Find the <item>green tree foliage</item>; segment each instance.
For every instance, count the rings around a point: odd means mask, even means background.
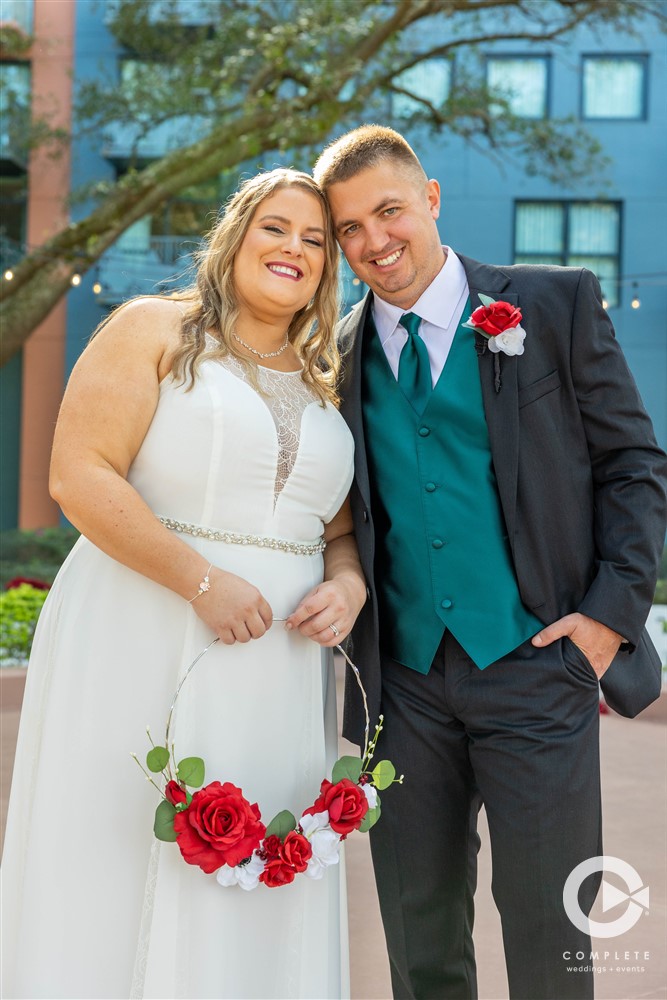
[[[69,288],[73,273],[85,273],[128,227],[183,190],[273,154],[306,164],[334,130],[374,119],[387,120],[387,99],[392,92],[417,97],[414,121],[443,134],[462,137],[484,149],[521,162],[528,172],[539,172],[555,181],[584,175],[600,167],[600,147],[574,120],[529,120],[512,116],[508,105],[486,90],[479,47],[505,39],[525,44],[564,41],[583,23],[593,28],[613,24],[620,31],[632,32],[639,19],[664,20],[664,8],[653,0],[299,0],[204,0],[196,5],[178,0],[113,0],[110,27],[128,58],[121,87],[115,79],[83,84],[78,95],[78,134],[92,133],[98,142],[108,129],[121,127],[132,137],[133,151],[126,172],[114,183],[103,183],[92,192],[93,206],[85,218],[69,225],[13,267],[13,279],[2,284],[0,364],[10,359]],[[461,53],[467,64],[448,100],[438,107],[411,92],[404,73],[427,59],[452,57]],[[178,145],[155,161],[142,154],[142,143],[157,126],[181,122]]]

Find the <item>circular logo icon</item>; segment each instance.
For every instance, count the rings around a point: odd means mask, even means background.
[[[583,932],[599,938],[609,938],[618,936],[626,932],[635,925],[641,916],[649,908],[649,888],[644,886],[640,875],[630,864],[613,856],[598,856],[586,860],[575,867],[566,880],[563,892],[563,902],[566,913],[573,925]],[[627,893],[602,879],[602,912],[605,913],[626,902],[626,907],[622,914],[609,921],[599,921],[590,919],[580,908],[578,897],[580,887],[585,879],[591,875],[600,872],[611,872],[621,877],[626,884]]]

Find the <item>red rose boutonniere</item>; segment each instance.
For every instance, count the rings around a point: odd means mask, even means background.
[[[516,306],[501,300],[497,301],[488,296],[480,294],[479,298],[482,303],[472,314],[469,320],[463,325],[476,331],[487,339],[489,350],[493,353],[497,354],[501,352],[509,356],[522,355],[524,351],[524,341],[527,333],[521,326],[522,313]]]

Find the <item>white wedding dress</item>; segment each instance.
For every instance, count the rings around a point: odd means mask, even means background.
[[[349,995],[344,865],[329,868],[320,882],[303,876],[281,888],[222,888],[213,876],[185,863],[176,844],[156,842],[151,829],[159,797],[130,756],[134,750],[142,760],[149,748],[145,726],[160,743],[177,683],[193,659],[214,637],[183,599],[118,563],[82,536],[62,568],[41,615],[29,668],[10,803],[3,868],[3,998],[337,998]],[[188,393],[170,377],[163,381],[155,415],[128,478],[158,516],[215,530],[306,543],[316,541],[345,498],[352,478],[352,438],[335,408],[318,404],[298,374],[259,369],[262,396],[249,384],[242,365],[233,359],[203,361],[195,388]],[[206,761],[206,780],[233,781],[259,809],[266,824],[283,808],[299,816],[314,800],[336,757],[335,689],[330,652],[275,623],[263,638],[243,644],[213,646],[194,668],[178,699],[174,734],[177,758],[196,754]],[[217,541],[184,533],[180,536],[212,563],[251,581],[262,591],[277,618],[285,618],[323,575],[322,555]]]

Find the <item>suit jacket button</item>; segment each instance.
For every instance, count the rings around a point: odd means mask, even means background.
[[[441,607],[444,609],[449,609],[453,606],[453,602],[449,599],[444,599],[441,603]]]
[[[438,549],[442,548],[444,544],[442,540],[438,538],[436,538],[432,540],[432,546],[434,549]]]
[[[425,426],[421,426],[418,432],[420,436],[425,437],[429,436],[430,432],[430,428],[429,428]]]
[[[434,492],[436,489],[436,485],[432,482],[427,482],[425,485],[425,490],[430,493]]]
[[[366,509],[364,509],[362,514],[364,523],[365,522],[368,522],[369,517],[368,512]]]

